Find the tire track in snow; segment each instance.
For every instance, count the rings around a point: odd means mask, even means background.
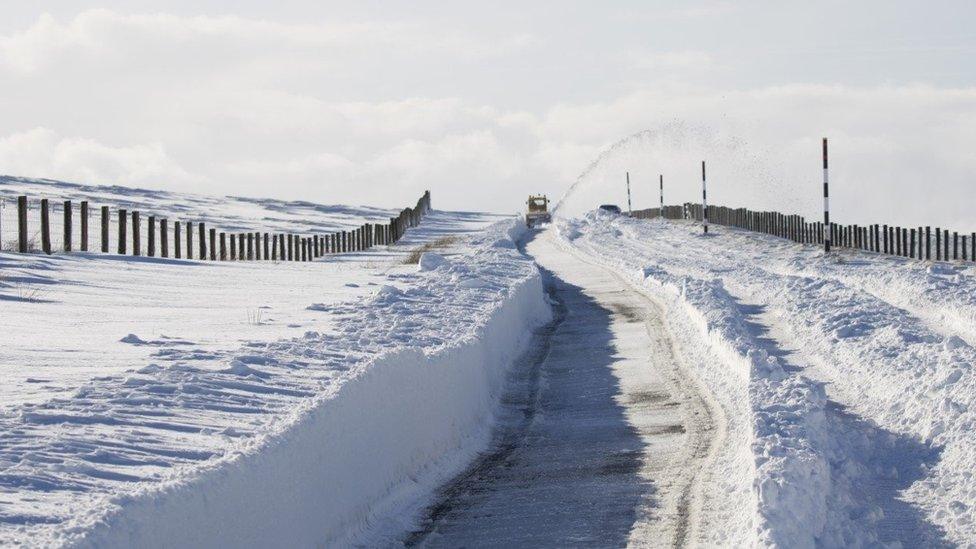
[[[701,540],[701,533],[705,527],[707,510],[704,498],[704,488],[727,438],[726,421],[722,408],[707,388],[697,380],[685,363],[675,338],[663,321],[665,308],[661,302],[631,280],[580,250],[563,245],[550,236],[554,243],[580,260],[603,270],[622,285],[633,290],[654,313],[645,317],[646,328],[656,356],[668,356],[670,360],[657,362],[659,366],[664,363],[672,366],[668,379],[674,394],[687,394],[686,423],[696,424],[696,428],[687,430],[690,439],[687,445],[688,456],[693,461],[677,473],[683,477],[677,501],[678,516],[672,545],[676,547],[697,546]]]
[[[695,545],[705,504],[700,496],[709,460],[714,458],[722,430],[706,395],[683,372],[671,336],[663,324],[661,307],[607,267],[556,246],[552,239],[540,238],[533,250],[541,264],[553,270],[558,293],[567,311],[550,335],[551,346],[539,361],[537,389],[524,386],[533,376],[522,373],[513,396],[506,397],[493,450],[441,490],[420,528],[403,539],[406,546],[466,546],[524,544],[536,545],[678,546]]]

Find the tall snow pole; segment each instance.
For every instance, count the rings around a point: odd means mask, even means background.
[[[702,197],[703,195],[702,202],[703,224],[704,233],[707,234],[709,225],[707,201],[706,169],[705,161],[702,161]]]
[[[659,215],[663,220],[664,214],[664,209],[663,186],[663,174],[660,174],[659,177],[660,204]]]
[[[823,153],[823,186],[824,208],[824,252],[829,254],[831,245],[830,230],[829,204],[828,151],[828,141],[825,136],[822,141]]]
[[[626,174],[627,199],[628,209],[628,215],[632,215],[631,202],[630,184],[629,175],[629,170]]]

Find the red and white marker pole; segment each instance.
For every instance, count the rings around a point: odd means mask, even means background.
[[[627,198],[628,212],[629,217],[632,214],[630,186],[629,171],[625,173],[626,175]]]
[[[825,253],[829,253],[831,248],[829,206],[829,189],[828,166],[828,142],[825,136],[822,141],[823,151],[823,187],[824,209],[824,249]]]
[[[660,204],[659,215],[663,220],[664,214],[664,209],[663,186],[663,173],[659,176]]]
[[[709,225],[707,201],[706,167],[705,165],[705,161],[702,161],[702,195],[703,225],[704,233],[707,234]]]

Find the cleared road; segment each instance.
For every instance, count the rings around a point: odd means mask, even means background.
[[[701,505],[697,494],[716,436],[710,405],[685,378],[661,319],[661,309],[612,272],[560,247],[547,233],[539,233],[525,249],[548,274],[550,291],[556,303],[557,319],[537,335],[535,346],[513,371],[493,447],[469,469],[440,490],[420,529],[403,538],[405,545],[431,547],[561,547],[680,546],[693,544]]]

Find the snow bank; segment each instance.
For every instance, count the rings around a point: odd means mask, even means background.
[[[17,485],[22,520],[1,522],[0,541],[108,547],[147,546],[329,546],[350,544],[375,530],[377,517],[407,517],[419,495],[462,468],[489,440],[492,415],[506,371],[536,326],[548,320],[550,314],[537,268],[514,246],[521,230],[515,220],[497,224],[471,240],[466,250],[431,271],[389,274],[391,283],[359,301],[334,306],[330,312],[339,319],[330,332],[309,331],[300,337],[246,345],[220,369],[204,369],[185,363],[149,366],[93,381],[73,395],[2,417],[4,433],[17,433],[19,445],[6,448],[5,485]]]
[[[753,498],[761,521],[758,542],[792,546],[862,546],[897,543],[907,546],[933,546],[948,542],[966,545],[975,540],[976,470],[976,384],[973,309],[976,292],[976,268],[879,257],[858,252],[839,252],[826,259],[817,249],[718,226],[705,238],[699,226],[684,222],[639,221],[621,217],[610,220],[590,216],[564,226],[564,234],[580,249],[644,280],[647,288],[672,299],[671,310],[683,309],[682,317],[698,318],[716,363],[696,366],[703,382],[733,403],[736,392],[748,386],[749,406],[726,409],[750,414],[755,462]],[[737,387],[729,370],[743,376]]]
[[[634,256],[610,254],[603,244],[622,235],[613,218],[593,212],[582,220],[560,221],[559,232],[570,241],[632,277],[668,306],[670,328],[694,357],[685,361],[695,366],[693,372],[723,405],[730,430],[727,435],[730,448],[717,465],[723,473],[712,478],[717,519],[721,524],[710,529],[719,537],[708,540],[716,545],[813,547],[826,522],[826,497],[829,481],[828,465],[821,449],[824,444],[824,393],[820,387],[796,376],[788,376],[778,358],[759,348],[756,334],[745,321],[738,304],[718,279],[701,279],[668,272],[654,266],[635,267]],[[703,341],[707,342],[711,354],[692,351]]]

